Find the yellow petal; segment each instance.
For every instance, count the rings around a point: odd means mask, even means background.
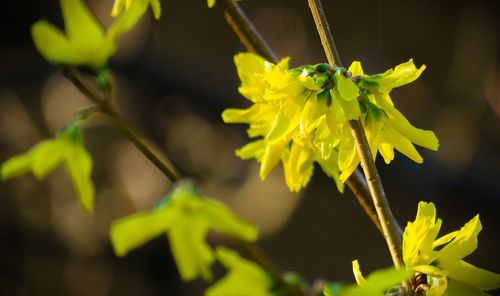
[[[453,265],[447,267],[448,276],[450,279],[457,280],[462,282],[467,283],[480,289],[481,290],[492,290],[500,288],[500,275],[477,267],[461,260]]]
[[[111,226],[110,233],[111,241],[116,255],[122,257],[132,250],[144,244],[150,240],[160,235],[167,230],[170,225],[173,218],[171,209],[166,208],[148,213],[139,213],[114,221]]]
[[[478,242],[477,237],[482,228],[481,223],[479,219],[479,215],[477,215],[464,225],[452,240],[435,254],[434,259],[438,261],[440,267],[441,265],[444,269],[455,264],[460,260],[466,256],[472,253],[477,247]]]
[[[65,160],[66,167],[75,187],[82,208],[89,212],[93,211],[94,199],[95,195],[94,186],[91,177],[92,165],[93,167],[92,159],[88,152],[87,152],[83,146],[74,144],[67,148],[69,149],[66,153],[66,162]]]
[[[48,174],[54,170],[64,159],[65,153],[67,148],[67,144],[66,140],[60,139],[55,139],[53,140],[46,140],[41,142],[32,148],[30,152],[31,156],[31,165],[32,171],[36,178],[40,180],[44,178]]]
[[[353,262],[352,260],[353,272],[354,276],[356,281],[358,285],[364,284],[366,281],[366,280],[362,274],[362,272],[361,272],[358,260],[354,260]]]
[[[412,82],[418,78],[427,66],[423,65],[418,70],[415,66],[412,59],[407,62],[396,66],[392,72],[387,73],[387,75],[381,74],[382,78],[377,80],[377,84],[379,85],[379,91],[384,92],[388,92],[395,88]]]
[[[441,227],[442,221],[436,218],[436,209],[434,203],[420,202],[419,201],[417,214],[415,219],[413,222],[409,222],[404,231],[403,238],[403,259],[407,266],[413,266],[421,264],[427,264],[431,263],[432,259],[434,245],[432,245],[439,232]]]
[[[271,291],[273,283],[269,275],[258,265],[239,256],[235,251],[222,247],[217,247],[216,254],[218,259],[229,271],[225,277],[214,284],[205,291],[205,296],[218,296],[241,295],[264,296],[271,296],[275,294]]]
[[[296,192],[300,191],[301,188],[306,186],[312,176],[314,167],[313,164],[314,159],[311,150],[295,143],[294,143],[291,148],[290,153],[285,156],[283,161],[284,163],[284,167],[286,182],[290,190]]]
[[[70,43],[65,34],[48,22],[41,20],[43,21],[38,21],[31,27],[31,32],[34,43],[37,49],[46,60],[58,63],[66,63],[70,64],[75,51],[76,51],[74,45]]]
[[[227,207],[220,203],[213,200],[205,199],[203,211],[201,215],[208,223],[209,227],[219,232],[227,234],[231,236],[239,238],[246,241],[252,242],[256,240],[258,236],[258,233],[256,225],[244,221],[232,213]]]
[[[281,158],[283,153],[285,150],[289,140],[284,140],[271,144],[267,144],[267,146],[263,156],[262,155],[262,160],[260,170],[260,176],[263,181],[266,177],[276,165],[277,165]]]
[[[327,112],[328,112],[328,108],[325,100],[318,100],[316,93],[312,94],[304,105],[300,121],[300,129],[304,136],[310,133],[319,126],[321,120],[325,117]]]
[[[24,154],[12,157],[3,163],[0,168],[0,179],[4,180],[7,179],[25,174],[31,170],[31,156],[29,152]]]
[[[326,160],[322,158],[317,159],[317,160],[325,174],[334,179],[336,185],[339,192],[343,193],[344,188],[344,184],[341,182],[340,177],[340,171],[338,167],[338,155],[336,151],[332,151],[331,156],[327,159]]]
[[[352,100],[348,101],[344,99],[343,98],[340,94],[338,89],[331,93],[333,94],[333,99],[332,104],[337,103],[338,105],[335,105],[334,108],[339,105],[341,109],[345,117],[344,121],[345,120],[355,120],[359,119],[361,113],[358,101],[356,100]],[[334,112],[336,111],[335,109]]]
[[[414,161],[418,163],[422,163],[423,159],[422,158],[413,145],[408,139],[404,137],[396,131],[386,124],[382,132],[381,137],[381,142],[386,143],[391,145],[399,151]]]
[[[302,96],[290,98],[282,102],[279,110],[275,117],[273,124],[269,133],[265,140],[271,143],[281,140],[288,135],[298,127],[300,123],[301,112],[308,97]]]
[[[431,131],[416,128],[408,122],[396,121],[390,121],[390,125],[397,131],[412,142],[418,145],[426,148],[432,150],[437,151],[439,145],[438,140],[434,133]]]
[[[101,25],[90,11],[86,4],[81,0],[60,0],[61,7],[65,25],[66,32],[69,40],[76,45],[86,47],[90,45],[100,43],[104,38],[104,31]]]
[[[353,173],[359,163],[359,157],[356,150],[353,137],[349,128],[346,124],[343,128],[343,132],[339,146],[338,162],[339,168],[342,172],[339,179],[343,182],[345,182],[349,176]]]
[[[364,71],[363,71],[361,63],[358,61],[354,61],[349,68],[348,71],[352,73],[352,76],[364,76]]]
[[[255,158],[260,161],[265,153],[266,149],[265,141],[263,140],[259,140],[257,141],[251,142],[248,144],[237,150],[236,151],[236,155],[242,159],[245,160],[253,158]]]
[[[186,282],[193,280],[200,276],[206,281],[210,281],[213,276],[211,270],[211,266],[215,260],[214,255],[212,250],[205,241],[206,234],[208,230],[208,225],[203,220],[196,217],[191,217],[183,215],[179,215],[175,221],[175,227],[170,227],[168,234],[171,249],[182,280]]]
[[[381,142],[379,145],[379,151],[383,157],[386,164],[389,164],[394,158],[394,150],[392,145],[388,143]]]
[[[337,83],[336,87],[342,99],[349,102],[350,101],[356,100],[359,94],[359,89],[357,85],[348,78],[342,75],[340,75],[337,81]]]

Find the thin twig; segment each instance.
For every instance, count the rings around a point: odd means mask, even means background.
[[[371,196],[368,186],[366,182],[364,182],[364,177],[360,171],[357,168],[350,177],[346,181],[346,183],[353,193],[354,196],[367,215],[373,223],[379,232],[383,235],[384,233],[376,212],[373,206],[371,199],[365,198]]]
[[[216,3],[222,10],[229,24],[249,51],[260,55],[273,63],[278,63],[278,59],[275,54],[258,32],[252,23],[234,0],[218,0]],[[376,215],[375,210],[371,201],[371,196],[363,176],[359,173],[352,174],[346,182],[356,198],[371,220],[375,225],[376,228],[380,230],[383,235],[382,229]]]
[[[99,107],[101,112],[111,118],[113,122],[140,151],[164,174],[173,182],[180,180],[182,176],[169,159],[157,152],[151,143],[149,143],[119,114],[111,104],[111,101],[106,97],[104,97],[92,90],[90,86],[84,82],[76,70],[70,69],[72,70],[64,70],[63,73],[67,79],[71,81],[85,96]]]
[[[397,224],[393,216],[387,199],[367,141],[365,133],[361,123],[357,120],[350,120],[351,131],[356,143],[356,147],[374,204],[393,262],[396,267],[403,267],[404,263],[402,259],[401,250],[401,237],[396,226]],[[327,22],[320,0],[308,0],[309,5],[327,57],[329,62],[333,66],[340,65],[340,60],[336,51],[334,41]]]
[[[277,57],[261,36],[252,23],[238,5],[232,0],[217,0],[217,4],[221,9],[227,22],[238,36],[240,40],[250,52],[257,53],[269,61],[277,61]]]

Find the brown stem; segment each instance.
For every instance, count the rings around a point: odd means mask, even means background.
[[[369,218],[382,235],[384,234],[382,227],[378,219],[378,217],[371,200],[371,199],[366,198],[371,196],[368,186],[364,179],[364,177],[360,171],[357,168],[350,177],[346,181],[346,183],[352,192],[354,196],[357,200],[360,206],[362,207]]]
[[[384,236],[390,252],[393,262],[396,267],[404,267],[401,249],[402,244],[396,221],[393,216],[387,199],[377,170],[361,123],[357,120],[350,120],[351,131],[356,143],[356,147],[372,198],[383,232]],[[308,0],[309,6],[311,11],[319,33],[323,47],[329,62],[333,66],[340,65],[340,60],[336,51],[333,37],[329,28],[320,0]]]
[[[101,112],[111,118],[113,122],[140,151],[164,174],[173,182],[180,180],[182,176],[169,159],[164,156],[162,158],[160,155],[150,142],[149,144],[112,106],[111,101],[107,95],[101,95],[92,90],[92,88],[84,82],[77,71],[73,69],[64,69],[63,73],[67,79],[71,81],[85,96],[99,107]]]
[[[228,23],[248,50],[262,56],[269,61],[277,61],[277,57],[261,36],[252,23],[234,0],[217,0],[217,4],[222,11]]]

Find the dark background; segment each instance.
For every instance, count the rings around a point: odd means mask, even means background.
[[[333,182],[318,169],[308,187],[298,194],[290,193],[285,186],[281,167],[277,167],[264,183],[258,179],[258,164],[254,161],[243,161],[234,156],[234,150],[248,142],[243,125],[224,125],[219,117],[223,109],[249,105],[237,92],[238,80],[231,57],[244,49],[226,23],[219,8],[207,9],[205,1],[164,0],[161,21],[156,21],[148,14],[135,30],[122,38],[120,49],[111,62],[117,89],[117,103],[127,118],[193,177],[206,194],[223,201],[243,217],[259,224],[262,235],[259,244],[284,271],[299,271],[309,282],[317,278],[352,282],[351,261],[358,258],[364,273],[392,264],[384,242],[349,192],[338,194]],[[496,272],[500,272],[500,124],[500,21],[497,1],[323,1],[343,64],[348,65],[354,60],[361,60],[367,73],[378,73],[413,58],[417,66],[425,63],[428,67],[417,81],[393,92],[395,104],[415,126],[435,131],[440,141],[438,153],[419,149],[426,161],[420,166],[399,154],[388,167],[379,158],[377,164],[395,215],[402,225],[415,217],[418,200],[434,201],[444,222],[442,234],[457,229],[479,212],[484,229],[479,237],[479,249],[466,261]],[[116,258],[109,243],[108,231],[111,221],[140,210],[147,210],[169,189],[170,183],[104,118],[94,117],[85,126],[85,140],[95,162],[93,177],[98,192],[94,215],[84,213],[77,204],[70,181],[61,168],[42,182],[26,176],[0,183],[0,295],[201,295],[205,285],[200,281],[181,284],[165,237],[159,237],[122,259]],[[90,104],[60,74],[56,67],[46,62],[35,50],[30,37],[30,25],[42,17],[62,26],[59,4],[55,1],[1,1],[2,23],[0,27],[0,162],[27,150],[41,139],[51,137],[76,111]],[[292,56],[292,66],[324,62],[324,55],[305,0],[258,1],[246,0],[239,3],[279,57]],[[105,25],[109,25],[112,0],[87,2]]]

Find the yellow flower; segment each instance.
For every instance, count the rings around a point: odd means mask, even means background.
[[[288,63],[289,59],[285,58],[275,65],[254,54],[242,53],[235,56],[235,62],[241,82],[239,92],[255,104],[246,109],[226,109],[221,116],[226,123],[246,123],[250,125],[248,131],[249,137],[263,137],[236,151],[237,155],[244,159],[255,158],[261,163],[260,175],[263,180],[281,160],[284,166],[286,182],[291,191],[298,191],[308,183],[312,175],[314,162],[318,162],[328,175],[335,179],[340,191],[344,187],[338,180],[337,154],[333,149],[339,142],[337,130],[339,122],[359,117],[359,108],[356,101],[357,93],[357,86],[340,72],[334,73],[333,68],[324,64],[293,69],[289,69]],[[343,86],[333,91],[328,88],[337,83]],[[351,107],[352,103],[358,108]]]
[[[2,164],[0,169],[1,179],[3,180],[22,175],[31,171],[38,180],[45,178],[51,172],[60,164],[63,164],[70,176],[77,192],[79,201],[83,209],[90,212],[93,210],[94,196],[94,187],[91,179],[92,163],[91,157],[83,145],[83,141],[79,130],[76,124],[71,124],[61,131],[57,138],[43,141],[34,146],[30,151],[24,154],[12,157]]]
[[[151,239],[164,233],[168,235],[171,249],[181,277],[185,281],[190,281],[200,276],[207,281],[212,279],[211,266],[215,260],[213,251],[205,240],[207,232],[211,229],[248,241],[254,241],[257,237],[257,230],[255,226],[241,220],[220,203],[201,196],[196,192],[192,184],[187,182],[180,182],[167,197],[162,205],[152,211],[135,214],[113,222],[110,232],[113,246],[117,256],[124,256],[130,251],[144,244]]]
[[[65,33],[48,22],[43,20],[36,22],[31,29],[32,36],[36,47],[45,59],[58,64],[74,66],[88,66],[97,72],[106,66],[105,65],[110,56],[115,52],[118,44],[118,40],[120,36],[134,27],[146,9],[146,5],[131,5],[127,11],[119,16],[106,33],[101,25],[92,14],[82,0],[60,0],[61,7],[66,31]]]
[[[253,262],[240,257],[237,252],[223,247],[218,247],[216,251],[217,258],[229,271],[225,277],[208,288],[205,292],[204,296],[227,296],[231,295],[246,296],[271,296],[276,294],[270,292],[274,282],[269,275],[258,265]]]
[[[425,68],[425,64],[418,70],[414,65],[411,60],[383,73],[370,76],[365,75],[359,62],[353,62],[349,69],[355,79],[359,80],[359,84],[361,95],[360,105],[363,110],[361,118],[373,158],[380,152],[387,165],[394,159],[394,147],[402,153],[417,163],[422,163],[423,159],[412,144],[416,144],[434,151],[438,149],[438,141],[433,132],[416,128],[395,108],[389,93],[392,89],[409,83],[417,79]],[[344,127],[344,133],[339,149],[339,166],[342,172],[340,180],[345,181],[359,164],[359,158],[356,153],[353,139],[349,139],[347,127]]]
[[[470,295],[489,295],[482,291],[495,289],[500,287],[500,275],[474,266],[462,260],[476,249],[478,244],[477,237],[482,228],[478,214],[460,229],[436,239],[441,227],[442,221],[436,217],[436,209],[433,203],[420,202],[415,222],[409,222],[403,234],[403,258],[407,267],[428,276],[425,283],[420,283],[422,289],[427,289],[430,296],[447,295],[451,296]]]
[[[361,295],[366,296],[382,296],[387,295],[386,293],[392,289],[397,289],[397,286],[402,282],[408,280],[412,274],[411,270],[390,268],[379,270],[372,273],[365,279],[360,270],[359,264],[357,260],[352,261],[353,267],[353,271],[357,284],[358,285],[349,285],[345,286],[337,283],[333,283],[326,286],[324,290],[324,296],[357,296]]]

